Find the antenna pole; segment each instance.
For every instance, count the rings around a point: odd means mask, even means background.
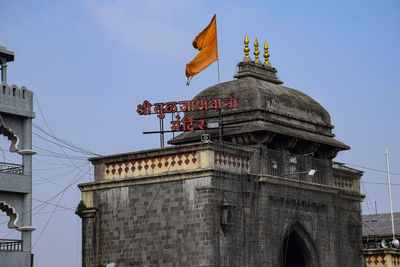
[[[389,194],[390,206],[391,216],[392,228],[393,240],[395,240],[394,224],[393,215],[392,203],[391,190],[390,176],[389,169],[388,151],[388,149],[386,149],[386,154],[385,152],[386,160],[387,175],[388,183],[388,188]]]

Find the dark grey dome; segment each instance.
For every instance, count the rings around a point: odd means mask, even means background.
[[[238,110],[244,110],[259,109],[278,114],[299,120],[307,121],[326,126],[331,127],[331,121],[329,113],[317,102],[307,95],[297,90],[252,77],[246,77],[240,79],[214,85],[200,92],[194,99],[228,98],[232,94],[238,97]]]
[[[206,118],[208,122],[222,122],[223,128],[222,138],[226,141],[248,145],[258,145],[262,144],[277,149],[290,151],[296,153],[315,153],[328,150],[330,155],[335,155],[340,150],[347,150],[348,146],[335,139],[332,130],[330,115],[320,104],[307,95],[297,90],[282,86],[276,75],[277,70],[267,65],[250,61],[238,63],[238,71],[235,76],[236,80],[214,85],[204,90],[197,95],[193,100],[208,100],[220,98],[228,98],[233,95],[237,97],[237,109],[222,109],[221,112],[214,110],[187,112],[186,114],[195,119]],[[172,144],[181,144],[199,141],[201,136],[205,131],[184,132],[168,142]],[[221,135],[221,131],[210,129],[206,132],[215,138]]]

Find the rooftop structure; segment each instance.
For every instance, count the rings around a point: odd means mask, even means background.
[[[367,267],[389,267],[400,266],[400,248],[396,247],[391,244],[393,238],[391,217],[390,213],[384,213],[382,214],[371,214],[362,216],[363,224],[363,252],[366,264]],[[396,239],[400,240],[400,211],[393,214],[394,222],[394,231]]]
[[[248,39],[246,35],[245,44],[245,57],[238,65],[236,80],[215,85],[202,91],[190,102],[195,106],[202,105],[202,110],[184,112],[194,119],[206,119],[208,123],[219,122],[219,129],[196,130],[182,133],[168,142],[174,146],[169,147],[91,158],[95,173],[94,182],[79,185],[82,195],[82,203],[77,213],[82,219],[82,266],[94,266],[108,264],[119,266],[288,266],[363,266],[361,247],[361,207],[360,180],[362,172],[333,161],[338,151],[351,148],[334,138],[329,113],[312,98],[299,91],[282,86],[276,75],[277,71],[270,65],[267,43],[264,51],[265,63],[260,62],[257,40],[255,44],[254,61],[249,56]],[[234,96],[237,101],[237,108],[215,110],[208,100],[213,99],[216,106],[219,99],[228,99]],[[211,135],[211,140],[201,142],[201,134]]]
[[[8,217],[7,227],[20,233],[20,238],[16,239],[0,239],[0,262],[2,266],[15,267],[30,267],[32,262],[31,245],[31,232],[36,229],[31,226],[32,218],[31,214],[32,206],[32,155],[36,153],[32,149],[32,120],[35,116],[33,109],[33,93],[25,87],[19,87],[13,84],[11,85],[7,83],[7,62],[14,61],[14,52],[7,50],[4,46],[0,46],[1,79],[0,90],[0,134],[4,135],[9,141],[8,148],[9,152],[14,153],[20,158],[20,162],[0,162],[0,211],[6,213]]]

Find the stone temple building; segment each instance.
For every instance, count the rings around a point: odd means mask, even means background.
[[[361,196],[359,183],[362,172],[333,161],[339,151],[349,150],[350,147],[335,139],[329,113],[318,103],[309,96],[299,91],[283,86],[277,75],[277,70],[269,64],[267,50],[264,64],[258,58],[259,52],[256,45],[255,60],[249,58],[247,49],[245,58],[238,65],[234,80],[209,87],[195,96],[193,102],[197,105],[201,100],[237,98],[237,108],[207,109],[188,111],[184,114],[195,120],[207,119],[208,125],[218,123],[219,127],[184,132],[169,141],[169,147],[91,158],[95,173],[94,182],[79,185],[82,195],[82,202],[78,207],[77,213],[82,219],[82,266],[211,266],[248,267],[363,266],[361,242]],[[212,138],[201,141],[202,134],[207,134]]]

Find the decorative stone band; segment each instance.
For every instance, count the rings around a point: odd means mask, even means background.
[[[400,258],[398,255],[397,257],[393,256],[392,257],[392,262],[394,266],[400,266]]]
[[[249,158],[243,158],[230,154],[218,152],[215,152],[214,163],[217,166],[221,167],[221,168],[230,170],[236,172],[243,172],[250,173],[250,165]]]
[[[212,168],[218,168],[237,173],[250,173],[250,165],[249,158],[241,157],[229,154],[210,151],[200,151],[184,153],[166,155],[158,157],[154,157],[132,160],[109,163],[105,163],[104,174],[104,179],[107,180],[121,179],[152,175],[156,175],[167,174],[168,172],[181,171],[191,171],[199,169]]]
[[[355,183],[354,179],[341,177],[334,177],[334,183],[336,187],[339,187],[349,191],[354,191],[355,189],[354,183]]]
[[[189,152],[191,153],[173,154],[160,157],[156,157],[134,160],[122,162],[114,163],[109,163],[105,165],[105,174],[104,176],[106,180],[128,178],[137,176],[148,175],[163,173],[170,171],[190,169],[194,169],[198,167],[197,161],[198,161],[197,157],[196,152]]]
[[[393,266],[400,266],[400,256],[398,255],[392,255],[392,262]]]
[[[369,255],[366,260],[367,264],[367,266],[385,266],[386,261],[385,260],[385,254],[381,254],[379,255]]]

